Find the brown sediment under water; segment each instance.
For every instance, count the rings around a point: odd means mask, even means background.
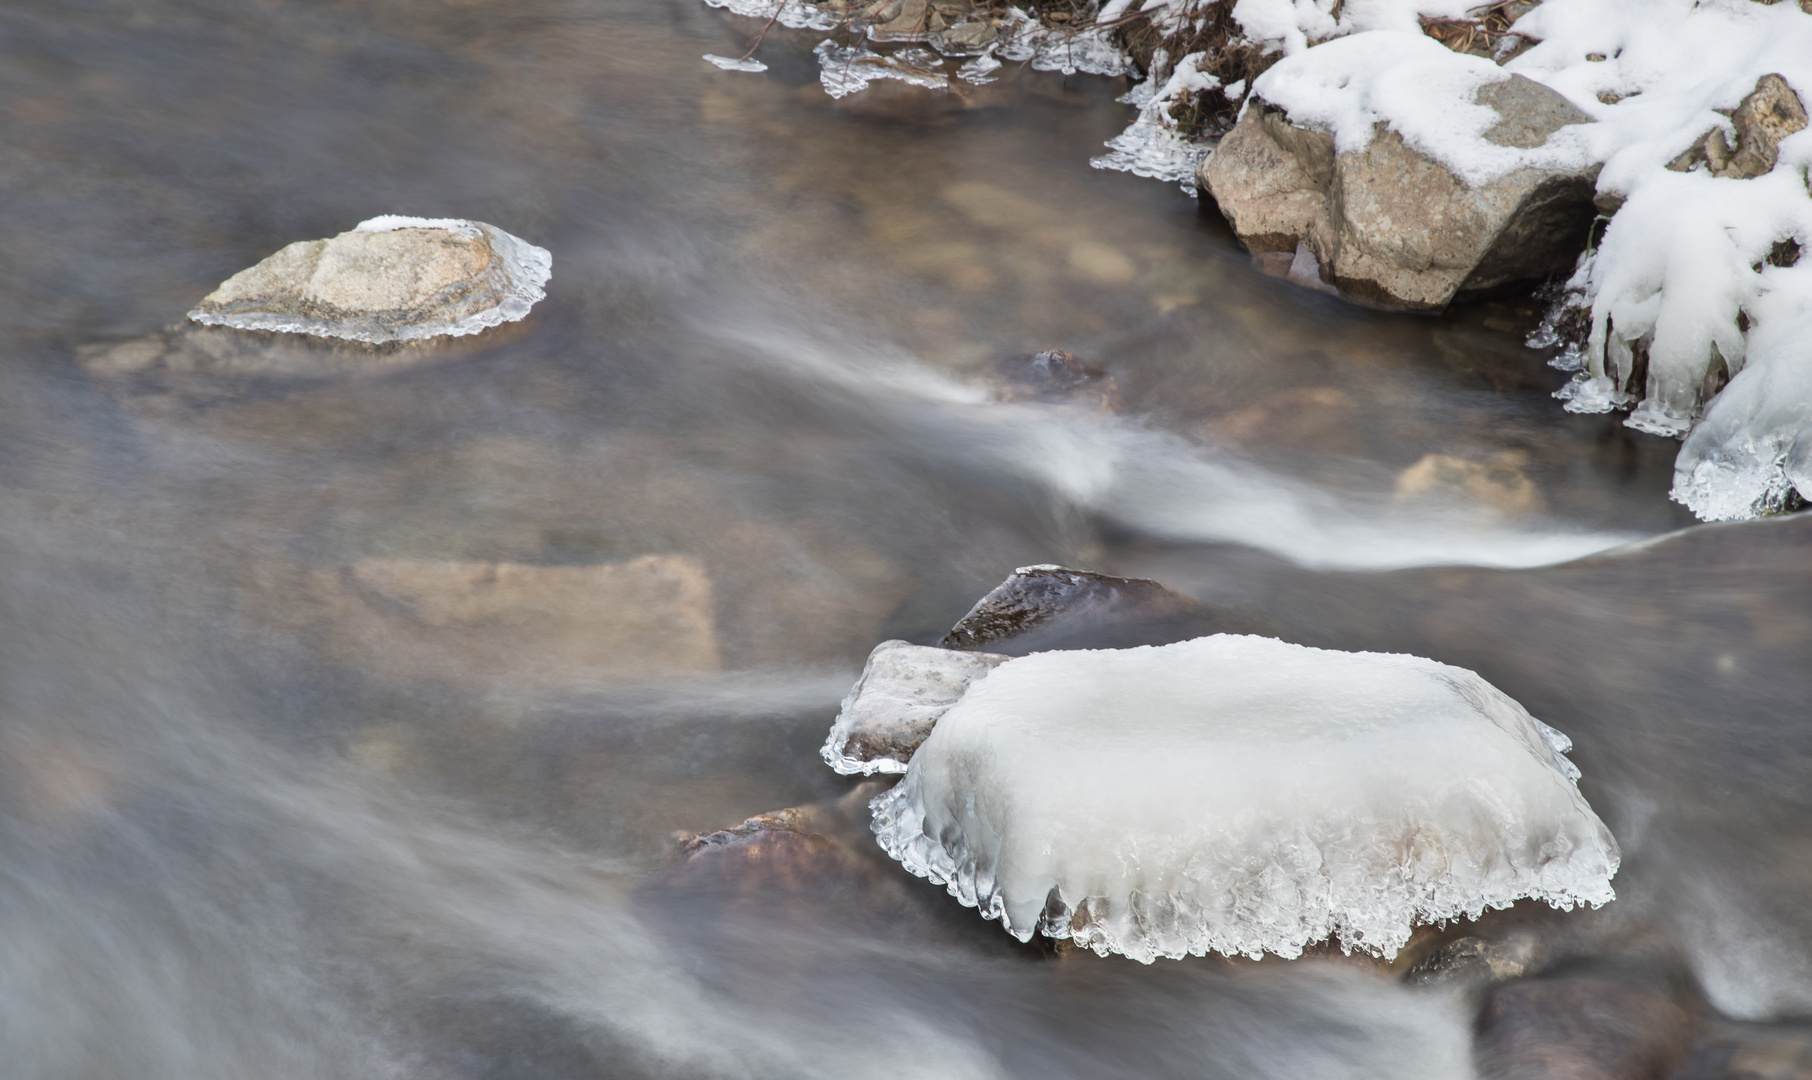
[[[1502,1069],[1527,1041],[1575,1053],[1564,1026],[1511,1013],[1536,985],[1626,1007],[1606,1028],[1667,1031],[1624,1058],[1707,1077],[1801,1061],[1812,1002],[1812,518],[1700,528],[1666,498],[1676,444],[1561,411],[1546,355],[1521,345],[1538,312],[1516,297],[1424,319],[1369,312],[1259,273],[1209,208],[1162,184],[1087,166],[1132,117],[1122,80],[1003,67],[995,84],[937,93],[886,81],[835,102],[819,86],[812,35],[772,30],[760,74],[721,72],[701,54],[740,55],[761,26],[687,0],[393,0],[384,4],[17,0],[0,13],[0,612],[0,1036],[11,1077],[1452,1076]],[[862,844],[859,789],[820,762],[817,747],[869,648],[888,637],[931,643],[1014,567],[1038,562],[1150,577],[1309,645],[1409,651],[1475,669],[1574,739],[1585,792],[1623,845],[1618,900],[1598,912],[1503,912],[1493,932],[1538,935],[1542,972],[1487,1008],[1343,956],[1138,963],[1024,947]],[[332,236],[380,213],[485,220],[553,253],[549,293],[525,321],[446,345],[369,348],[180,326],[217,283],[292,241]],[[676,838],[807,803],[844,825],[690,863]],[[1078,377],[1041,384],[1032,355],[1068,352]]]

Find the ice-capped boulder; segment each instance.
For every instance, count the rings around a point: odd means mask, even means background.
[[[541,298],[552,268],[549,252],[486,223],[464,220],[390,216],[374,217],[330,239],[296,242],[227,280],[189,312],[189,319],[206,325],[307,334],[377,343],[474,334],[505,322],[522,319]]]
[[[1334,937],[1345,947],[1392,957],[1419,923],[1476,915],[1528,896],[1562,908],[1609,902],[1620,853],[1614,839],[1577,790],[1568,741],[1472,672],[1411,656],[1325,651],[1252,636],[1217,635],[1164,646],[1039,653],[1002,662],[942,714],[896,787],[874,800],[874,830],[882,847],[911,871],[941,884],[1024,941],[1036,933],[1144,961],[1190,954],[1299,955],[1306,945]]]
[[[1242,241],[1252,252],[1300,252],[1315,258],[1321,277],[1352,299],[1401,310],[1440,310],[1457,296],[1568,270],[1587,239],[1599,162],[1575,146],[1549,145],[1557,132],[1592,119],[1556,91],[1521,75],[1506,75],[1487,59],[1453,54],[1430,38],[1408,34],[1368,34],[1326,43],[1280,62],[1259,79],[1243,118],[1198,169],[1198,185],[1210,194]],[[1471,141],[1456,137],[1478,128]]]

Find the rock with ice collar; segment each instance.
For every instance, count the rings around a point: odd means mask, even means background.
[[[330,239],[296,242],[227,280],[190,312],[189,319],[206,325],[307,334],[377,343],[474,334],[502,323],[522,319],[543,296],[552,263],[548,252],[493,226],[476,221],[385,216],[371,219]]]
[[[1000,663],[945,713],[913,756],[903,782],[874,801],[874,831],[886,852],[1026,941],[1036,933],[1140,960],[1208,953],[1297,956],[1310,944],[1335,938],[1343,947],[1392,957],[1417,924],[1480,914],[1529,896],[1562,908],[1610,901],[1618,844],[1578,791],[1567,740],[1472,672],[1411,656],[1325,651],[1249,636],[1217,635],[1160,647],[1040,653]]]
[[[1321,277],[1351,299],[1388,308],[1435,311],[1460,296],[1571,269],[1596,211],[1592,204],[1597,168],[1521,168],[1475,187],[1380,123],[1364,148],[1337,153],[1331,135],[1293,124],[1285,113],[1256,99],[1198,171],[1198,184],[1212,196],[1240,239],[1253,253],[1307,251],[1318,260]],[[1566,125],[1588,122],[1590,118],[1555,91],[1521,75],[1481,86],[1474,101],[1492,108],[1501,119],[1483,137],[1494,146],[1534,149]]]

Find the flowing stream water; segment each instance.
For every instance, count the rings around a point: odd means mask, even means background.
[[[1408,651],[1475,669],[1574,739],[1585,792],[1624,846],[1617,901],[1596,913],[1530,914],[1581,965],[1672,998],[1712,1033],[1812,1016],[1812,516],[1702,528],[1666,499],[1675,444],[1561,410],[1549,395],[1566,378],[1521,344],[1538,312],[1515,297],[1427,319],[1371,313],[1259,273],[1216,216],[1174,188],[1086,165],[1131,118],[1123,80],[1003,68],[996,83],[941,94],[890,82],[834,102],[820,89],[812,36],[770,32],[763,75],[718,71],[701,54],[741,55],[761,25],[685,0],[11,1],[0,14],[0,472],[0,1039],[10,1077],[1459,1077],[1471,1073],[1471,1016],[1454,1001],[1345,958],[1138,963],[1029,949],[881,859],[821,879],[693,873],[674,838],[854,791],[815,752],[867,650],[887,637],[932,642],[1014,566],[1047,562],[1153,578],[1311,645]],[[157,341],[217,282],[293,240],[330,236],[380,213],[483,219],[553,252],[550,292],[526,322],[434,351],[370,353],[373,372],[106,372],[92,357]],[[435,592],[464,566],[540,567],[520,604],[558,607],[562,591],[617,598],[574,625],[629,628],[592,650]],[[1108,375],[1070,396],[1013,393],[1014,363],[1062,348]]]

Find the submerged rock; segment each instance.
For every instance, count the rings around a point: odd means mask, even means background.
[[[1493,991],[1478,1022],[1476,1052],[1482,1075],[1499,1080],[1646,1080],[1674,1076],[1693,1034],[1690,1016],[1676,1004],[1663,996],[1609,979],[1587,975],[1516,980]]]
[[[1284,112],[1257,101],[1198,170],[1198,185],[1211,195],[1241,240],[1252,252],[1296,252],[1300,245],[1318,261],[1321,277],[1349,298],[1389,308],[1438,311],[1458,296],[1568,270],[1584,244],[1592,217],[1597,165],[1577,170],[1525,167],[1475,188],[1381,123],[1365,148],[1337,154],[1332,135],[1293,125]],[[1555,91],[1519,75],[1480,88],[1475,102],[1491,107],[1501,118],[1483,137],[1496,147],[1537,148],[1563,127],[1592,119]]]
[[[1003,401],[1074,401],[1097,406],[1109,412],[1117,412],[1125,406],[1113,376],[1061,350],[1047,350],[1028,357],[1023,355],[1004,360],[995,365],[991,380],[996,397]]]
[[[1122,647],[1141,644],[1165,644],[1231,628],[1228,619],[1195,600],[1148,579],[1125,578],[1045,564],[1018,568],[1009,578],[978,601],[939,643],[943,648],[990,651],[1018,655],[1041,650],[1086,647]]]
[[[1298,956],[1310,945],[1336,936],[1343,948],[1393,957],[1417,924],[1478,915],[1528,896],[1561,908],[1608,903],[1619,858],[1617,843],[1577,790],[1568,741],[1474,673],[1418,657],[1312,649],[1262,638],[1220,635],[1156,648],[1040,653],[1003,662],[947,711],[914,755],[901,784],[874,800],[874,831],[886,852],[1024,941],[1037,933],[1141,960],[1208,953]]]
[[[248,614],[263,625],[285,626],[323,643],[328,653],[348,664],[405,679],[435,679],[464,683],[571,685],[595,681],[636,681],[676,674],[716,671],[720,663],[712,583],[700,560],[678,555],[649,555],[619,563],[569,566],[409,558],[364,559],[345,567],[266,568],[247,596]]]
[[[1004,655],[919,646],[896,640],[882,643],[871,652],[861,677],[845,698],[821,754],[834,770],[843,774],[904,773],[915,749],[925,740],[940,717],[966,693],[973,684],[1007,659]]]
[[[505,322],[519,320],[544,296],[552,262],[549,253],[493,226],[475,221],[385,216],[371,219],[331,239],[296,242],[227,280],[189,313],[189,319],[206,325],[307,334],[377,343],[474,334]]]

